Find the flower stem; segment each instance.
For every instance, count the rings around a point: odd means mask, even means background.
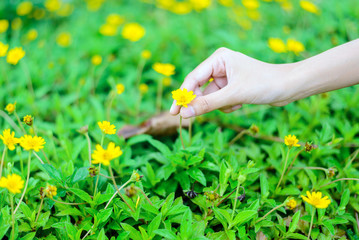
[[[107,121],[110,121],[111,115],[111,108],[114,100],[116,96],[116,93],[114,91],[110,91],[109,95],[108,106],[107,104],[106,115]]]
[[[44,199],[45,198],[41,197],[41,200],[39,208],[35,221],[35,223],[37,223],[40,213],[42,209]]]
[[[91,165],[91,140],[88,134],[88,132],[85,133],[86,140],[87,138],[88,148],[89,162],[90,167]]]
[[[265,219],[269,214],[278,209],[281,207],[282,207],[286,204],[284,203],[280,205],[279,205],[271,210],[261,218],[255,222],[257,223]]]
[[[317,208],[313,208],[312,213],[310,226],[308,236],[307,240],[308,239],[309,240],[310,238],[312,229],[314,217],[316,209]]]
[[[293,165],[295,161],[298,157],[300,154],[301,153],[306,149],[301,149],[296,155],[293,159],[288,169],[287,174],[293,166]]]
[[[185,148],[185,147],[182,134],[182,116],[180,116],[180,121],[179,128],[181,143],[184,150]]]
[[[105,139],[105,135],[106,134],[102,133],[101,143],[101,147],[103,147],[104,139]]]
[[[42,148],[41,151],[43,154],[48,164],[50,164],[49,160],[44,150]],[[31,126],[33,132],[36,137],[37,135],[37,133],[35,129],[34,124]]]
[[[40,164],[44,164],[43,160],[34,152],[33,152],[36,158],[38,158],[38,160],[42,163]]]
[[[31,163],[31,157],[32,151],[29,151],[28,163],[27,166],[28,168],[26,181],[24,190],[23,191],[22,195],[16,208],[15,209],[14,214],[16,213],[21,204],[26,192],[29,180],[30,175]]]
[[[15,109],[14,114],[15,116],[21,129],[24,135],[25,133],[26,135],[26,130],[24,128],[18,115]]]
[[[319,189],[326,186],[336,182],[341,181],[350,180],[359,181],[359,178],[340,178],[342,179],[338,179],[323,185],[319,187]]]
[[[287,154],[286,156],[285,163],[280,179],[275,190],[277,190],[281,183],[283,179],[284,175],[284,174],[286,171],[287,164],[289,156],[290,150],[290,148],[288,148]]]
[[[240,182],[238,181],[237,185],[235,198],[233,208],[231,220],[232,218],[232,222],[233,221],[235,213],[235,211],[237,203],[237,199],[239,191],[240,186]]]
[[[229,142],[229,145],[232,145],[239,139],[244,135],[249,133],[249,132],[248,130],[244,130],[240,132]]]
[[[159,113],[161,110],[162,102],[163,86],[163,81],[161,77],[158,83],[157,91],[156,106],[157,113]]]
[[[99,181],[99,177],[101,169],[101,163],[99,163],[99,175],[98,173],[97,177],[94,190],[94,197],[95,197],[97,190],[98,183]]]
[[[149,203],[150,205],[154,206],[152,202],[151,201],[144,192],[141,188],[138,188],[143,196],[144,196]]]
[[[7,146],[5,145],[1,160],[0,167],[0,179],[2,177],[2,173],[4,161],[7,150]]]
[[[9,194],[11,209],[12,226],[11,237],[12,240],[14,239],[15,231],[15,217],[14,208],[13,195],[11,194]]]
[[[79,205],[80,205],[89,204],[85,202],[81,203],[70,203],[57,200],[56,200],[52,198],[51,199],[51,200],[57,203],[68,205],[76,205],[74,206]]]

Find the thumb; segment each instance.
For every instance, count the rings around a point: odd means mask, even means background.
[[[231,97],[228,97],[227,89],[226,87],[210,94],[204,96],[200,96],[196,98],[189,104],[187,108],[183,107],[181,109],[180,113],[183,118],[188,118],[204,114],[205,113],[221,108],[228,105],[228,99]]]

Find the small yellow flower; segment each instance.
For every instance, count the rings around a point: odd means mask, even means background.
[[[314,14],[319,14],[319,10],[317,6],[313,3],[309,1],[303,0],[301,0],[300,3],[301,8],[304,9],[304,10]]]
[[[22,22],[21,18],[17,18],[13,19],[11,23],[11,27],[13,30],[17,30],[21,28],[22,24]]]
[[[215,79],[213,78],[211,78],[210,77],[209,82],[211,82]]]
[[[147,93],[149,88],[147,84],[143,83],[139,85],[139,90],[141,94],[143,94]]]
[[[10,50],[9,51],[7,55],[7,59],[6,59],[9,64],[16,65],[19,61],[21,59],[25,56],[25,51],[21,48],[23,47],[16,47]]]
[[[63,3],[65,4],[62,4],[60,9],[56,11],[56,14],[59,16],[66,17],[71,15],[74,9],[74,6],[72,4],[68,3]]]
[[[209,7],[210,7],[211,3],[211,0],[190,0],[190,2],[194,10],[199,11],[201,11]]]
[[[44,9],[40,8],[39,9],[35,9],[33,13],[33,17],[37,20],[39,20],[45,17],[46,11]]]
[[[179,90],[172,91],[172,96],[175,101],[176,99],[176,105],[185,107],[186,108],[188,107],[187,104],[191,103],[192,100],[196,98],[196,95],[193,94],[193,91],[189,91],[188,93],[187,89],[184,88],[183,90],[181,89],[177,89]]]
[[[26,37],[28,41],[32,41],[36,39],[38,35],[38,33],[36,29],[33,29],[29,30],[26,36]]]
[[[95,11],[99,10],[99,9],[102,5],[104,1],[105,0],[86,0],[87,4],[87,9],[91,11]]]
[[[52,198],[57,195],[57,187],[52,185],[47,185],[46,189],[44,190],[46,197],[53,199]]]
[[[292,210],[297,206],[297,202],[293,199],[290,199],[286,204],[286,205],[288,208],[288,209]]]
[[[283,53],[287,51],[285,43],[280,39],[278,38],[269,38],[268,42],[268,46],[272,49],[271,50],[277,53]]]
[[[44,4],[46,9],[51,12],[54,12],[60,9],[61,7],[61,1],[59,0],[46,0]]]
[[[9,26],[9,21],[6,19],[1,19],[0,22],[0,33],[6,32]]]
[[[154,63],[152,67],[155,71],[163,75],[168,77],[175,74],[175,66],[169,63]]]
[[[94,55],[91,59],[91,63],[96,66],[101,64],[102,62],[102,57],[99,55]]]
[[[11,174],[6,177],[2,177],[0,180],[0,187],[5,188],[9,189],[7,190],[14,194],[19,193],[21,193],[21,188],[22,190],[24,186],[24,182],[19,175],[15,174]]]
[[[29,14],[32,11],[33,5],[31,2],[27,1],[26,1],[24,2],[23,2],[18,5],[17,10],[16,8],[17,15],[22,16]]]
[[[41,137],[35,136],[25,135],[20,138],[20,143],[21,147],[23,147],[26,151],[33,150],[37,152],[45,146],[42,146],[46,143],[44,139]]]
[[[186,2],[175,2],[171,7],[169,10],[176,14],[181,15],[187,14],[191,12],[192,10],[192,5],[190,3]]]
[[[104,122],[98,122],[98,125],[102,132],[106,134],[112,135],[116,133],[116,129],[114,124],[113,126],[110,122],[106,121],[102,121]]]
[[[32,126],[33,122],[33,117],[31,115],[27,115],[23,117],[23,121],[26,125],[31,126]]]
[[[243,6],[247,8],[247,9],[254,10],[258,8],[259,8],[260,4],[258,0],[242,0],[242,2]]]
[[[117,94],[119,94],[119,95],[123,93],[125,89],[125,86],[122,84],[120,83],[116,85]]]
[[[295,135],[288,135],[287,137],[286,135],[284,141],[285,145],[286,145],[290,147],[300,147],[300,145],[298,143],[299,141]]]
[[[133,172],[130,179],[132,180],[130,181],[137,182],[141,180],[141,175],[139,175],[137,171],[133,171]]]
[[[108,15],[106,19],[106,23],[114,26],[118,26],[122,24],[125,20],[121,15],[117,14],[112,14]]]
[[[141,53],[141,57],[145,59],[147,59],[151,58],[151,54],[152,55],[150,51],[148,50],[143,50]]]
[[[328,197],[329,196],[326,196],[322,198],[322,193],[320,192],[313,192],[311,193],[308,191],[306,192],[307,196],[305,196],[301,195],[302,199],[313,206],[317,208],[322,208],[320,209],[327,208],[331,201]]]
[[[15,132],[11,132],[11,130],[9,129],[5,129],[2,135],[0,135],[0,138],[3,142],[8,148],[11,151],[15,149],[15,145],[19,143],[19,139],[15,137]]]
[[[122,31],[122,34],[123,38],[127,39],[133,42],[135,42],[139,40],[144,36],[146,32],[145,30],[140,24],[136,23],[129,23],[125,25]]]
[[[292,39],[288,39],[287,42],[287,47],[288,51],[292,51],[293,52],[297,55],[299,55],[299,53],[303,52],[305,49],[304,45],[300,42],[296,40]]]
[[[96,149],[92,155],[92,163],[94,164],[98,164],[100,163],[106,166],[110,165],[110,161],[122,155],[122,152],[119,146],[116,147],[114,143],[112,142],[110,142],[107,147],[107,149],[104,149],[101,145],[97,144],[96,147]]]
[[[234,4],[234,0],[218,0],[218,2],[222,5],[226,7],[232,7]]]
[[[5,109],[9,114],[12,114],[16,109],[16,102],[12,103],[7,104],[6,108],[5,106]]]
[[[162,82],[164,86],[170,86],[172,82],[172,79],[170,77],[167,77],[163,78]]]
[[[111,24],[106,23],[101,26],[99,30],[100,34],[104,35],[105,36],[115,36],[117,32],[117,27]]]
[[[71,37],[70,33],[66,32],[63,32],[59,34],[56,39],[57,44],[62,47],[68,47],[71,43]]]

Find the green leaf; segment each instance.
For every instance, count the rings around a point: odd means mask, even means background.
[[[296,230],[298,223],[298,222],[300,218],[300,211],[298,211],[293,215],[292,220],[290,224],[288,232],[294,232]]]
[[[103,227],[97,237],[97,240],[106,240],[107,238],[105,234],[104,228]]]
[[[228,180],[230,173],[230,169],[228,169],[224,161],[222,161],[220,169],[219,179],[220,185],[220,191],[219,191],[221,196],[223,196],[228,186]]]
[[[61,173],[51,165],[46,163],[44,164],[39,165],[41,169],[42,167],[44,171],[48,173],[49,177],[55,179],[59,184],[63,185],[63,180],[61,176]]]
[[[173,232],[166,229],[158,229],[154,231],[155,233],[156,234],[166,239],[167,240],[167,239],[170,240],[176,240],[177,238],[175,234]]]
[[[148,234],[149,234],[152,239],[155,235],[154,231],[158,229],[160,225],[162,216],[161,213],[157,215],[151,222],[148,227]]]
[[[262,199],[266,199],[268,197],[269,193],[269,184],[266,176],[264,175],[266,174],[261,174],[260,177],[260,181],[261,195]]]
[[[166,217],[167,215],[168,210],[170,209],[174,200],[174,193],[171,193],[166,199],[166,200],[163,204],[161,208],[161,212],[163,217]]]
[[[129,234],[130,238],[138,240],[143,238],[142,237],[139,231],[138,231],[134,228],[128,224],[124,223],[121,223],[121,225],[125,231],[129,232]]]
[[[143,240],[148,240],[149,238],[148,234],[144,228],[140,226],[139,225],[139,229]]]
[[[333,235],[334,236],[335,235],[335,231],[334,227],[331,223],[327,221],[323,221],[322,224],[328,229],[332,236]]]
[[[298,233],[290,233],[286,235],[286,238],[292,239],[296,239],[307,240],[307,237]]]
[[[84,216],[84,214],[76,208],[72,207],[67,207],[69,208],[66,208],[60,211],[55,215],[58,216],[69,216],[67,215],[76,216]]]
[[[192,213],[190,209],[191,208],[188,208],[183,215],[180,227],[180,232],[182,240],[183,239],[189,239],[191,231],[192,225]]]
[[[239,212],[234,219],[230,226],[234,226],[241,225],[247,222],[253,218],[257,213],[257,211],[253,210],[245,210],[240,212]]]
[[[167,156],[172,155],[172,152],[171,151],[166,145],[159,141],[151,138],[152,139],[148,139],[148,142],[154,147],[160,151],[163,155]]]
[[[67,189],[72,192],[77,196],[83,200],[88,203],[92,203],[92,200],[89,194],[84,191],[80,189],[72,188]]]
[[[107,209],[100,210],[100,211],[97,215],[97,225],[102,224],[100,223],[105,223],[111,215],[112,213],[113,208],[109,208]]]
[[[67,235],[70,239],[74,239],[75,234],[76,236],[77,230],[74,226],[74,225],[68,222],[57,222],[59,223],[52,224],[53,229],[54,228],[58,228],[60,230],[65,230]]]
[[[172,206],[169,210],[168,209],[167,216],[174,215],[181,213],[187,210],[188,208],[187,206],[183,205],[174,205],[176,206]]]
[[[31,240],[35,237],[36,233],[37,232],[33,232],[29,233],[20,239],[23,240]]]
[[[343,193],[341,197],[340,205],[339,206],[339,210],[345,210],[345,208],[349,202],[350,196],[350,190],[348,189],[346,189]]]
[[[220,211],[220,209],[216,207],[213,207],[213,211],[218,221],[223,225],[224,229],[225,229],[229,228],[227,227],[229,222],[230,222],[230,216],[228,212],[226,213],[228,214],[223,215],[223,211],[225,210]]]
[[[193,167],[191,168],[187,171],[189,176],[194,179],[200,183],[204,186],[206,186],[206,179],[203,173],[200,169]]]
[[[72,183],[74,183],[78,182],[87,178],[89,174],[88,167],[83,167],[76,170],[76,171],[73,175],[72,179]]]

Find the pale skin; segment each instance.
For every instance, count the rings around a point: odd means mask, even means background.
[[[300,62],[284,64],[272,64],[260,61],[240,53],[225,48],[221,48],[217,50],[190,73],[188,74],[180,88],[185,88],[189,91],[193,91],[197,96],[188,106],[188,108],[177,106],[175,100],[170,110],[170,114],[177,115],[179,112],[183,118],[187,118],[200,115],[218,109],[227,113],[232,112],[238,109],[244,104],[268,104],[274,106],[283,106],[297,100],[321,93],[343,88],[354,85],[359,83],[359,39],[357,39],[329,50]],[[200,88],[212,78],[214,79],[204,90]]]

